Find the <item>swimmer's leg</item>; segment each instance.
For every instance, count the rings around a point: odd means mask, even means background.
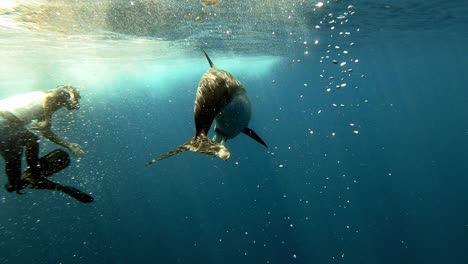
[[[21,168],[21,163],[22,155],[23,151],[22,146],[17,146],[15,147],[11,147],[7,150],[3,150],[1,153],[5,160],[5,171],[9,181],[5,185],[5,189],[9,192],[20,191],[26,187],[28,183],[20,178],[22,173]]]

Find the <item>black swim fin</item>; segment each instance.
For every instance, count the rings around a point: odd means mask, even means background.
[[[249,128],[245,128],[242,132],[250,137],[259,143],[265,146],[266,147],[268,147],[266,143],[251,129]]]
[[[56,149],[39,159],[41,165],[40,172],[42,177],[49,177],[58,172],[59,172],[69,166],[70,162],[70,158],[68,153],[60,149]],[[27,179],[31,178],[31,170],[29,166],[23,174],[22,178]]]
[[[23,174],[22,179],[27,182],[28,182],[32,189],[44,189],[58,191],[62,192],[83,203],[89,203],[95,200],[91,196],[73,187],[67,186],[49,180],[45,177],[49,177],[62,170],[69,166],[70,162],[70,158],[68,153],[60,149],[56,149],[41,158],[40,159],[41,168],[40,169],[40,179],[36,180],[32,179],[31,171],[29,167]]]
[[[49,180],[45,178],[44,178],[37,182],[33,184],[32,184],[31,188],[34,189],[43,189],[59,191],[83,203],[88,203],[93,202],[94,198],[91,196],[75,188],[70,186],[66,186]]]

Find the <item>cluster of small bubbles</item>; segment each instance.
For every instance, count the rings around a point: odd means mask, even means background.
[[[327,61],[346,69],[329,68],[326,64],[323,72],[327,75],[329,81],[326,85],[326,91],[330,93],[331,87],[342,88],[346,87],[346,83],[343,79],[352,75],[353,69],[347,65],[351,62],[358,63],[358,59],[346,58],[353,53],[348,49],[355,45],[355,43],[346,41],[346,38],[350,37],[352,30],[349,30],[349,27],[345,29],[342,27],[349,22],[349,16],[354,15],[354,6],[348,5],[341,11],[326,12],[319,22],[314,27],[315,30],[319,30],[323,33],[328,30],[330,36],[329,40],[338,41],[342,43],[330,44],[327,45],[328,49],[324,53],[319,60],[320,63],[326,63]],[[325,9],[330,3],[330,1],[325,2],[317,2],[312,10],[315,11],[321,9]],[[336,74],[341,74],[342,83],[335,83]],[[304,55],[309,55],[309,50],[304,51]],[[316,46],[318,43],[318,39],[313,42]],[[320,78],[324,78],[324,74],[320,74]],[[305,46],[308,42],[304,41]],[[336,35],[341,38],[335,38]],[[359,32],[358,28],[355,32]]]

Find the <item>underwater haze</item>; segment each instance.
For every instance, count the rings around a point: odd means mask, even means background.
[[[87,153],[80,159],[73,156],[71,165],[50,179],[77,188],[94,196],[94,203],[83,204],[59,192],[29,189],[22,196],[0,189],[0,263],[271,263],[348,263],[352,264],[437,263],[468,263],[468,90],[464,87],[468,82],[468,2],[460,0],[447,1],[435,0],[351,1],[259,0],[244,1],[224,0],[84,0],[0,0],[0,99],[26,92],[51,89],[61,84],[72,84],[82,91],[81,109],[73,112],[62,110],[55,114],[53,127],[58,134],[82,145]],[[185,152],[146,167],[145,163],[185,142],[194,135],[193,107],[199,78],[210,67],[200,48],[205,49],[217,67],[229,71],[244,84],[252,104],[253,114],[249,125],[268,145],[267,149],[243,134],[225,143],[232,155],[228,161],[197,153]],[[41,139],[41,156],[58,147]],[[0,186],[7,182],[2,159]]]

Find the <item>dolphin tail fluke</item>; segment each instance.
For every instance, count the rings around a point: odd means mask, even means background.
[[[243,133],[250,137],[259,143],[266,147],[267,147],[267,145],[253,130],[249,128],[245,128],[243,131]]]
[[[185,151],[190,150],[185,146],[187,145],[191,142],[190,141],[182,145],[171,151],[167,152],[167,153],[155,158],[145,164],[148,166],[154,163],[167,158],[174,155],[178,154]]]
[[[230,155],[229,151],[224,145],[214,141],[210,139],[204,135],[198,135],[190,141],[191,142],[185,146],[191,151],[199,153],[202,153],[218,157],[224,160],[225,160],[229,159]]]
[[[209,63],[211,68],[215,67],[214,66],[213,62],[211,60],[205,50],[203,48],[200,50],[202,50],[206,57]]]
[[[191,140],[173,150],[154,159],[146,163],[146,167],[154,163],[169,157],[180,153],[186,151],[190,151],[198,153],[202,153],[215,156],[225,160],[229,159],[230,153],[225,146],[219,143],[213,141],[203,135],[199,135]]]

